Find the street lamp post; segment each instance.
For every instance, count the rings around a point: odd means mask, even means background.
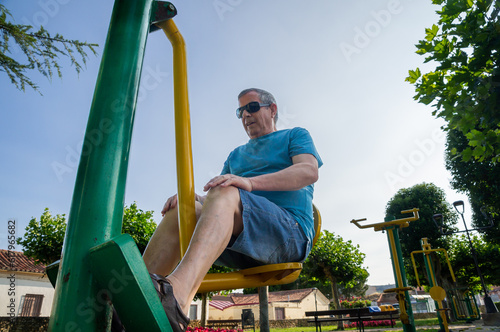
[[[484,294],[484,300],[487,313],[492,313],[499,312],[495,305],[493,301],[489,295],[485,284],[483,276],[479,267],[477,259],[477,255],[469,234],[469,231],[466,224],[464,216],[464,202],[460,200],[461,201],[454,201],[453,205],[458,213],[461,215],[464,225],[466,234],[470,245],[474,263],[478,274],[480,278]]]
[[[439,225],[438,222],[444,217],[440,214],[436,214],[432,217],[436,223],[442,234],[453,234],[463,232],[467,233],[467,238],[470,246],[473,259],[477,272],[480,278],[484,294],[484,301],[487,313],[497,313],[498,311],[493,301],[489,295],[485,284],[484,279],[478,264],[476,251],[470,238],[469,231],[473,231],[490,227],[484,227],[476,228],[469,230],[465,221],[464,214],[464,202],[461,200],[453,202],[453,205],[458,213],[460,214],[464,224],[465,231],[461,231],[449,232],[445,233],[443,229],[443,225]]]
[[[316,297],[317,289],[315,286],[313,289],[315,300],[315,310],[318,311],[317,304],[317,299]]]

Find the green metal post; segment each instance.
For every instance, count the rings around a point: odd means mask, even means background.
[[[396,288],[400,288],[407,287],[407,283],[406,276],[400,243],[398,232],[399,230],[399,226],[394,226],[386,229],[390,248],[394,247],[396,253],[395,256],[392,249],[391,252],[391,258],[393,262],[393,269],[395,279],[396,283]],[[407,291],[403,293],[405,293],[405,300],[407,304],[406,308],[406,312],[408,315],[409,320],[409,324],[403,324],[403,330],[406,332],[416,332],[410,297]],[[387,221],[396,220],[393,216],[392,218],[386,218],[383,220]],[[397,259],[399,270],[396,270],[396,264],[394,264]],[[391,236],[393,239],[393,243],[391,243]]]
[[[98,288],[96,280],[90,271],[89,249],[107,241],[121,234],[125,186],[132,129],[144,53],[150,22],[152,0],[120,0],[115,2],[105,47],[101,63],[89,117],[70,211],[61,264],[59,268],[49,327],[49,331],[106,331],[109,315],[109,305],[104,290]],[[116,281],[125,278],[117,270]]]

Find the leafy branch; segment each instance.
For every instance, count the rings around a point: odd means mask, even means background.
[[[85,64],[88,57],[87,53],[89,49],[94,55],[97,55],[95,48],[99,45],[75,40],[69,40],[58,34],[51,36],[49,32],[42,27],[36,32],[32,31],[33,27],[29,25],[14,24],[7,19],[13,17],[8,10],[4,6],[0,4],[0,70],[6,73],[14,85],[21,91],[25,91],[26,86],[30,87],[41,94],[38,87],[27,75],[27,71],[35,69],[50,80],[51,80],[55,72],[60,79],[62,76],[61,67],[58,61],[62,57],[68,57],[78,74],[79,74]],[[12,51],[13,47],[18,47],[25,56],[24,61],[17,61],[12,55]]]
[[[416,53],[425,56],[424,63],[437,63],[436,69],[427,73],[421,73],[419,69],[411,70],[406,80],[415,86],[415,100],[427,105],[433,103],[433,115],[443,118],[447,123],[445,130],[457,129],[467,137],[469,146],[459,153],[463,161],[473,160],[496,163],[500,161],[500,97],[500,24],[499,20],[500,0],[433,0],[433,4],[442,5],[441,9],[437,11],[440,17],[439,22],[426,30],[424,39],[418,42]]]

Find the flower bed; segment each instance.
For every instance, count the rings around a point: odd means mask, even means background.
[[[366,327],[374,327],[387,326],[391,326],[391,320],[374,320],[372,321],[367,321],[363,322],[363,326]],[[351,322],[353,323],[345,324],[344,323],[344,327],[347,328],[357,328],[358,326],[358,322]],[[393,320],[393,324],[397,323],[395,322],[397,321]]]
[[[188,327],[187,331],[190,332],[243,332],[243,330],[241,329],[223,329],[217,328],[215,329],[211,328],[195,327],[197,328]]]

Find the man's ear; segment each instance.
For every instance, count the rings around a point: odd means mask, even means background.
[[[273,103],[270,106],[272,113],[272,117],[274,118],[276,116],[277,112],[277,105]]]

